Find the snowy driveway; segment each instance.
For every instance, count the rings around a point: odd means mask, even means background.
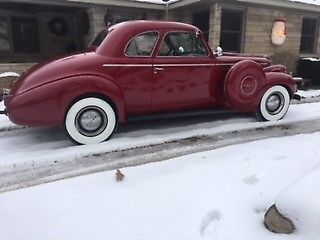
[[[108,239],[127,240],[196,240],[200,239],[231,240],[318,240],[307,238],[300,230],[291,235],[276,235],[266,230],[263,225],[263,217],[265,212],[274,202],[278,194],[294,180],[318,165],[320,152],[319,143],[320,133],[313,134],[269,139],[221,148],[213,151],[203,152],[180,157],[169,161],[121,169],[125,176],[122,182],[115,182],[115,171],[109,171],[0,194],[0,240],[19,240],[23,239],[42,240],[68,240],[72,239],[83,240],[104,240]]]
[[[292,105],[285,119],[275,123],[259,123],[253,116],[232,113],[228,114],[205,114],[196,116],[168,118],[157,120],[145,120],[131,123],[120,128],[113,138],[104,143],[87,146],[75,146],[67,140],[61,129],[16,128],[3,115],[0,119],[0,191],[7,190],[76,175],[140,164],[152,161],[159,161],[185,154],[241,142],[270,137],[314,132],[320,130],[320,103],[311,103],[309,104]],[[177,145],[183,139],[191,140],[189,145],[187,141],[185,146]],[[198,137],[201,141],[197,145],[192,140],[197,141]],[[27,185],[15,185],[20,181]],[[293,124],[300,124],[287,130]],[[152,146],[164,146],[159,149]],[[166,142],[170,145],[162,145]],[[119,158],[125,158],[121,162]],[[261,129],[266,131],[262,134]],[[252,133],[252,129],[257,130]],[[130,159],[131,155],[135,157]]]

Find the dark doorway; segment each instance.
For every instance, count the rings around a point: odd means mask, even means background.
[[[235,10],[223,9],[222,11],[221,26],[220,45],[223,49],[224,51],[233,52],[241,52],[242,45],[243,27],[243,18],[244,14],[243,11],[239,10]]]
[[[13,38],[13,44],[14,52],[17,53],[39,53],[40,51],[39,37],[38,24],[37,18],[31,17],[12,17],[11,22],[12,26]]]
[[[198,12],[193,14],[193,25],[197,26],[203,33],[206,41],[208,41],[209,37],[209,27],[210,15],[210,11],[208,10],[206,11]]]

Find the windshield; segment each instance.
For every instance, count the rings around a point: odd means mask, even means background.
[[[96,36],[93,40],[89,45],[89,47],[95,47],[95,48],[99,46],[100,46],[100,45],[107,35],[108,34],[108,30],[104,30],[102,31],[96,35]]]

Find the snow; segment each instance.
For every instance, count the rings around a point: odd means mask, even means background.
[[[297,93],[299,95],[303,98],[307,98],[310,99],[318,97],[320,97],[320,90],[318,89],[311,89],[306,91],[302,90],[298,90]]]
[[[320,61],[320,59],[312,57],[308,57],[310,58],[302,58],[302,60],[306,60],[314,62],[316,61]]]
[[[297,180],[293,183],[284,191],[277,197],[276,204],[277,208],[283,215],[292,220],[296,227],[297,231],[304,235],[306,239],[318,239],[319,237],[320,223],[319,219],[320,213],[320,190],[319,186],[320,180],[320,166],[312,170]]]
[[[7,77],[19,77],[20,75],[14,72],[5,72],[0,74],[0,78]]]
[[[123,169],[121,170],[125,177],[123,182],[116,182],[114,171],[95,174],[52,183],[16,191],[0,194],[0,225],[1,239],[9,240],[31,239],[35,240],[74,239],[119,239],[143,240],[184,239],[189,240],[206,239],[238,239],[255,240],[292,239],[296,240],[309,239],[301,230],[291,235],[276,235],[266,230],[263,225],[263,217],[265,212],[273,203],[279,193],[295,179],[318,165],[320,151],[319,144],[320,132],[314,134],[263,140],[180,157],[164,162]]]
[[[136,0],[134,1],[143,2],[147,2],[159,4],[166,4],[166,2],[164,2],[161,0]],[[179,0],[169,0],[167,3],[171,4],[170,3],[181,1]]]
[[[320,5],[320,0],[290,0],[290,1],[303,3],[316,5]]]
[[[316,5],[320,5],[320,0],[290,0],[288,1],[303,3]],[[136,0],[134,1],[148,2],[160,4],[166,4],[161,0]],[[182,0],[170,0],[169,3],[181,1]]]
[[[36,240],[65,239],[152,239],[240,239],[281,239],[304,239],[313,240],[315,235],[319,236],[319,222],[314,222],[320,214],[310,206],[317,208],[319,174],[313,175],[297,183],[295,190],[284,190],[298,177],[319,167],[320,148],[319,144],[320,132],[314,134],[263,140],[180,157],[164,162],[129,168],[120,170],[126,175],[123,182],[115,182],[114,171],[105,172],[0,194],[0,226],[1,240],[30,239]],[[286,118],[276,123],[259,123],[254,116],[233,113],[225,115],[211,113],[185,118],[164,118],[159,120],[128,123],[129,127],[122,126],[112,139],[105,143],[87,146],[75,146],[69,142],[61,130],[49,128],[22,128],[11,124],[6,116],[0,115],[0,169],[22,165],[46,165],[51,161],[67,161],[85,155],[158,143],[195,136],[221,133],[261,126],[269,126],[320,118],[320,103],[291,105]],[[263,225],[263,214],[275,201],[281,212],[294,218],[297,230],[293,235],[276,235],[267,231]],[[319,95],[319,90],[313,91],[301,92],[307,97]],[[4,108],[2,101],[0,109]]]
[[[320,115],[320,103],[313,103],[309,104],[292,105],[284,119],[278,122],[258,122],[254,115],[246,115],[234,113],[222,117],[218,114],[210,113],[203,115],[186,118],[171,118],[153,121],[142,120],[142,121],[130,123],[125,126],[120,126],[119,130],[109,141],[99,144],[95,144],[88,146],[76,146],[71,143],[61,129],[49,128],[27,128],[23,129],[10,123],[6,116],[0,114],[0,153],[1,157],[0,166],[0,170],[31,166],[49,166],[57,162],[61,163],[68,162],[72,159],[78,159],[84,156],[137,147],[167,142],[196,136],[211,135],[265,126],[271,126],[312,119],[318,119]]]

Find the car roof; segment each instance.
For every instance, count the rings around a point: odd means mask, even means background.
[[[135,20],[131,21],[128,21],[117,24],[110,27],[111,29],[114,28],[120,28],[124,30],[128,30],[134,27],[134,28],[143,29],[170,29],[183,29],[188,30],[193,29],[197,29],[196,27],[189,24],[179,22],[165,21],[151,20],[153,21],[147,20]]]
[[[180,31],[189,31],[198,30],[198,28],[189,24],[176,22],[164,21],[155,21],[137,20],[132,21],[128,21],[113,25],[107,28],[108,33],[105,39],[97,49],[96,52],[102,55],[112,57],[118,57],[122,55],[125,47],[130,40],[135,36],[142,33],[146,32],[155,31],[160,32],[164,30],[167,31],[175,30]]]

